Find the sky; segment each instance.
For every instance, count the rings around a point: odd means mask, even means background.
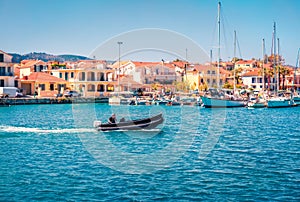
[[[192,48],[196,44],[208,57],[199,56],[199,63],[209,59],[210,49],[213,53],[213,60],[217,59],[218,38],[217,31],[218,0],[107,0],[0,0],[0,18],[2,19],[0,35],[0,50],[10,53],[16,53],[25,54],[31,52],[44,52],[52,54],[72,54],[93,57],[100,59],[116,59],[120,53],[122,59],[142,60],[147,61],[180,59],[197,60],[198,51]],[[237,33],[237,49],[236,56],[248,59],[262,57],[262,38],[266,40],[266,53],[270,55],[272,44],[273,23],[276,22],[276,36],[280,41],[279,51],[285,59],[285,64],[296,65],[297,52],[300,47],[300,0],[222,0],[221,5],[221,59],[225,61],[234,57],[234,29]],[[156,29],[155,34],[150,33],[143,35],[136,30],[151,30]],[[129,33],[132,34],[130,38],[123,37]],[[123,43],[119,46],[117,42],[121,39]],[[108,51],[111,55],[100,55]],[[160,29],[164,37],[160,37]],[[143,44],[145,40],[149,44]],[[135,45],[138,40],[139,46]]]

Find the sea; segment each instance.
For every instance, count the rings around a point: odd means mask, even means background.
[[[275,109],[250,109],[246,108],[224,109],[209,109],[192,106],[114,106],[103,104],[89,103],[83,104],[24,105],[0,108],[0,201],[193,201],[300,201],[300,107]],[[103,132],[95,130],[93,124],[95,120],[105,122],[113,112],[118,118],[133,119],[145,118],[163,112],[164,123],[152,130]]]

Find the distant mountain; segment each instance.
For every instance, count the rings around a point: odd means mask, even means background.
[[[84,56],[72,55],[53,55],[45,53],[41,53],[33,52],[23,55],[22,55],[15,53],[8,53],[13,56],[12,61],[12,62],[17,63],[18,63],[23,60],[29,59],[40,60],[47,62],[48,61],[53,61],[53,60],[61,62],[68,61],[88,60],[91,58],[89,58]]]

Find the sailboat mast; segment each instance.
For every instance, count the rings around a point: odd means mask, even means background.
[[[277,53],[278,57],[278,61],[277,64],[278,62],[277,73],[277,79],[278,77],[277,82],[277,92],[279,92],[280,86],[280,70],[281,66],[280,68],[281,63],[280,56],[280,47],[279,38],[277,38],[278,49],[277,47],[278,55]]]
[[[274,21],[273,32],[273,40],[274,44],[273,48],[274,46],[274,52],[273,50],[274,56],[273,54],[274,58],[274,75],[276,82],[275,81],[276,86],[274,90],[275,90],[276,96],[278,92],[277,90],[278,86],[277,82],[278,84],[277,72],[276,67],[277,69],[276,65],[277,67],[276,58],[276,24]]]
[[[236,55],[236,30],[234,30],[234,62],[233,60],[234,64],[233,63],[234,67],[233,69],[234,71],[234,94],[236,91],[236,73],[235,69]]]
[[[263,84],[262,89],[263,93],[265,90],[265,72],[264,68],[265,58],[265,39],[263,39],[262,42],[262,80]]]
[[[293,85],[295,85],[296,79],[296,72],[298,68],[298,66],[300,62],[299,58],[300,48],[298,50],[296,64],[294,71],[294,80]],[[294,90],[298,89],[296,88],[298,87],[294,88]]]
[[[218,2],[218,50],[217,65],[217,87],[219,90],[220,86],[220,68],[219,70],[220,64],[220,42],[221,38],[220,33],[221,26],[220,25],[220,16],[221,2]]]

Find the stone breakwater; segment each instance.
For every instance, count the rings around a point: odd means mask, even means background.
[[[41,104],[63,104],[82,103],[108,103],[108,101],[109,99],[105,97],[91,98],[85,98],[81,97],[79,98],[4,98],[0,99],[0,106],[18,105],[22,105]]]

